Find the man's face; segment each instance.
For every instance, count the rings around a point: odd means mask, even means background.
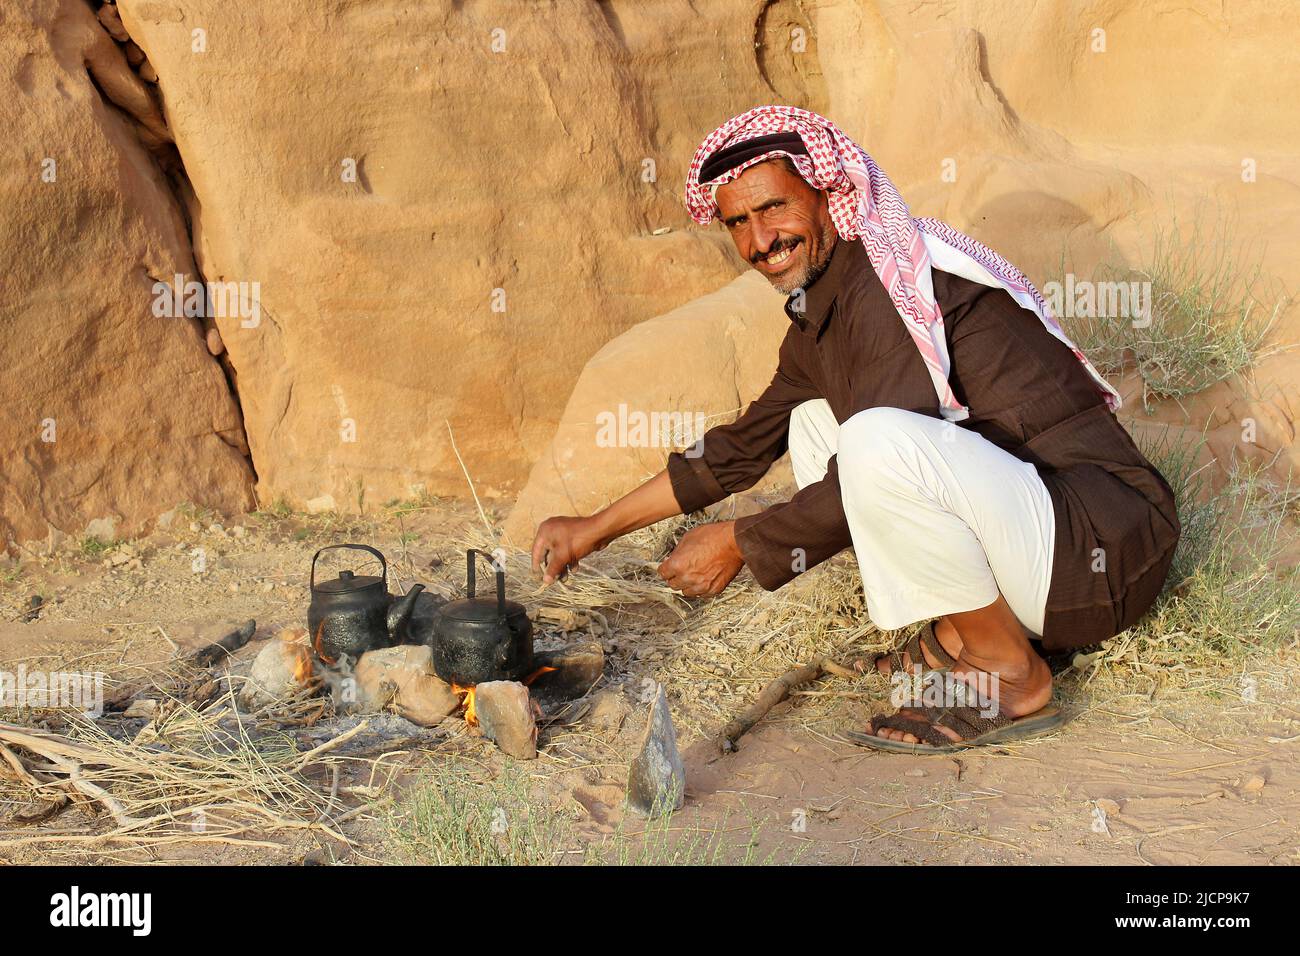
[[[824,192],[813,188],[779,161],[767,161],[751,167],[736,179],[718,188],[716,195],[722,218],[740,255],[753,265],[780,292],[787,295],[809,286],[825,269],[830,259],[837,237]]]

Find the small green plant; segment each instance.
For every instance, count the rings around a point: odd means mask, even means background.
[[[191,502],[184,502],[176,507],[177,514],[187,522],[197,522],[205,526],[210,524],[217,520],[218,514],[211,509],[197,505]]]
[[[585,862],[590,865],[647,866],[679,865],[694,866],[739,865],[768,865],[775,862],[775,850],[761,857],[758,848],[762,825],[751,817],[746,825],[733,827],[728,813],[716,827],[703,824],[696,812],[693,821],[686,810],[672,815],[656,815],[646,819],[630,815],[626,816],[613,833],[603,841],[588,847]],[[788,862],[794,863],[800,853],[796,852]]]
[[[450,763],[424,772],[406,792],[404,798],[386,820],[387,843],[402,863],[426,865],[542,865],[560,862],[559,854],[570,837],[570,821],[545,803],[531,801],[526,773],[512,765],[494,781],[476,781],[466,767]]]
[[[1250,652],[1278,648],[1300,628],[1300,603],[1294,598],[1300,585],[1300,568],[1284,567],[1280,559],[1285,544],[1286,520],[1294,514],[1297,496],[1291,488],[1280,488],[1256,465],[1236,463],[1222,489],[1213,493],[1194,464],[1203,443],[1172,442],[1167,434],[1145,444],[1145,453],[1175,490],[1182,533],[1163,594],[1150,614],[1108,645],[1112,661],[1127,657],[1131,663],[1200,666],[1237,661]]]
[[[293,509],[288,500],[283,494],[276,497],[267,509],[267,513],[281,520],[286,519],[293,514]]]
[[[1237,245],[1222,215],[1207,227],[1198,212],[1187,235],[1174,218],[1170,226],[1157,230],[1148,262],[1134,269],[1102,265],[1087,283],[1070,282],[1067,286],[1097,290],[1094,308],[1081,315],[1069,306],[1062,320],[1074,340],[1103,374],[1116,374],[1134,368],[1144,382],[1143,400],[1149,411],[1152,398],[1183,398],[1249,370],[1261,356],[1267,335],[1289,299],[1280,292],[1264,292],[1258,248]],[[1129,307],[1117,315],[1100,304],[1109,296],[1113,305],[1118,291]],[[1133,314],[1133,303],[1141,303],[1142,314]],[[1142,290],[1129,298],[1127,290]]]
[[[115,540],[105,540],[88,535],[80,539],[78,550],[81,556],[86,559],[97,559],[112,549],[119,543]]]

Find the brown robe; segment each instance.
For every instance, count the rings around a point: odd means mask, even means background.
[[[945,321],[953,392],[971,413],[961,424],[1037,468],[1051,496],[1056,524],[1054,559],[1042,638],[1044,651],[1055,653],[1097,643],[1131,626],[1151,607],[1165,580],[1180,533],[1172,490],[1105,405],[1101,393],[1074,355],[1006,292],[933,269],[934,292]],[[837,241],[828,270],[805,292],[802,315],[795,297],[785,305],[792,324],[782,344],[774,380],[737,420],[706,432],[698,458],[674,453],[667,463],[674,494],[684,512],[692,512],[752,486],[787,449],[790,413],[801,402],[824,397],[840,423],[866,408],[888,406],[939,417],[939,402],[924,363],[859,241]],[[836,458],[831,458],[825,478],[798,491],[789,501],[736,521],[736,540],[747,565],[764,589],[775,590],[795,577],[790,554],[801,547],[810,568],[852,545],[841,502]]]

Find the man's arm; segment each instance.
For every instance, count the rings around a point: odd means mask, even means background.
[[[666,470],[590,517],[563,516],[547,518],[538,528],[532,551],[533,571],[541,571],[544,584],[549,585],[567,570],[577,567],[582,558],[605,547],[616,538],[682,512],[674,493]]]
[[[671,516],[700,509],[754,484],[787,449],[790,414],[799,403],[818,397],[818,393],[793,362],[788,341],[782,345],[778,369],[767,389],[736,421],[709,430],[691,453],[671,455],[666,469],[646,483],[591,517],[552,517],[539,526],[532,553],[534,571],[541,571],[544,584],[549,584],[588,555],[603,548],[618,537]],[[683,537],[673,555],[660,566],[660,575],[682,593],[697,596],[719,593],[745,563],[736,544],[733,522],[720,522],[696,528]]]

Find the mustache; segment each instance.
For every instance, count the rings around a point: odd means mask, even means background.
[[[756,252],[751,258],[751,264],[755,264],[760,260],[794,247],[800,243],[800,239],[792,237],[780,238],[767,250],[763,252]]]

